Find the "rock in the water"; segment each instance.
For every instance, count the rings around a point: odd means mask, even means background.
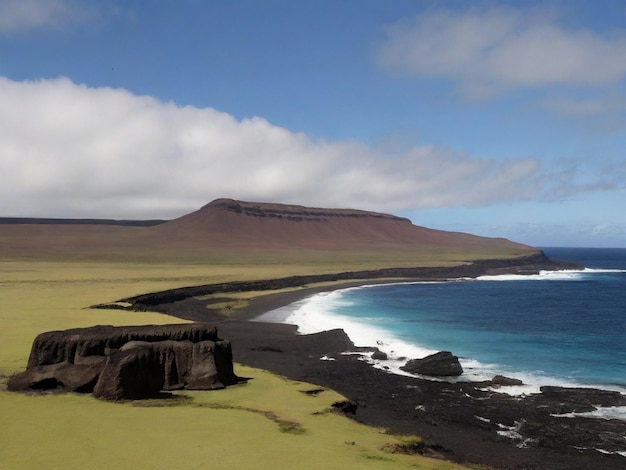
[[[495,375],[491,381],[491,385],[496,386],[519,386],[524,385],[522,380],[508,377],[500,375]]]
[[[459,362],[458,357],[447,351],[442,351],[428,356],[421,359],[413,359],[408,361],[401,369],[410,373],[436,377],[453,376],[459,376],[464,372]]]
[[[376,349],[372,355],[371,358],[375,360],[386,360],[388,359],[388,355],[384,352],[379,350],[380,349]]]

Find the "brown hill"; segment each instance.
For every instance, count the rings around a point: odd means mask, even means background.
[[[0,247],[0,256],[24,256],[42,254],[63,257],[89,256],[98,258],[137,257],[164,257],[182,260],[202,260],[248,256],[260,257],[275,262],[278,257],[290,256],[294,262],[305,259],[311,260],[329,257],[339,262],[339,258],[400,265],[441,261],[462,261],[481,258],[521,256],[535,253],[536,249],[500,238],[486,238],[463,233],[435,230],[414,225],[407,219],[380,213],[347,209],[328,209],[279,204],[245,202],[228,199],[218,199],[187,215],[162,224],[148,227],[83,224],[0,224],[0,237],[4,243]]]
[[[165,238],[184,238],[187,242],[206,243],[224,246],[270,248],[285,247],[303,249],[336,249],[373,248],[383,245],[415,245],[452,248],[466,250],[489,248],[497,250],[501,248],[515,252],[528,252],[529,247],[503,239],[480,237],[463,233],[435,230],[413,225],[410,220],[387,214],[357,210],[316,208],[293,205],[246,202],[229,199],[218,199],[206,205],[197,211],[153,228],[154,232]]]

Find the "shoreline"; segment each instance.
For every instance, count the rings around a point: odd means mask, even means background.
[[[626,406],[626,396],[616,392],[593,389],[545,387],[542,393],[521,398],[486,389],[473,382],[438,382],[394,374],[375,367],[354,354],[344,355],[345,351],[358,349],[341,329],[309,335],[298,335],[296,325],[250,321],[266,312],[297,302],[318,293],[351,287],[400,281],[390,277],[384,279],[354,279],[313,286],[306,284],[293,290],[257,295],[244,307],[227,316],[208,309],[206,302],[192,297],[199,287],[190,288],[174,298],[156,293],[159,302],[134,304],[135,309],[148,309],[185,319],[216,324],[221,337],[232,341],[234,362],[270,371],[287,378],[314,384],[340,393],[357,406],[355,414],[349,416],[369,426],[384,428],[395,434],[419,435],[425,440],[424,454],[466,464],[480,464],[502,469],[533,468],[569,469],[622,469],[626,461],[622,454],[604,452],[623,452],[626,425],[625,421],[584,418],[570,413],[590,411],[594,405]],[[256,291],[259,283],[233,283],[231,292]],[[407,282],[442,280],[432,275],[401,279]],[[215,291],[228,298],[228,286],[220,285]],[[572,417],[555,417],[568,414]]]
[[[290,379],[303,381],[337,391],[358,406],[354,419],[371,426],[384,428],[393,433],[418,435],[425,440],[425,454],[464,464],[482,464],[501,469],[534,468],[569,469],[623,469],[624,457],[618,454],[604,454],[594,450],[601,440],[592,445],[588,440],[586,450],[579,448],[584,434],[614,433],[616,442],[626,429],[626,422],[615,421],[607,428],[605,420],[578,418],[558,418],[550,416],[551,412],[559,410],[567,400],[567,389],[553,390],[555,396],[548,397],[541,394],[521,400],[517,397],[485,390],[469,382],[447,383],[394,374],[376,368],[356,355],[342,355],[351,339],[341,331],[335,330],[309,335],[298,335],[296,325],[250,321],[251,312],[257,308],[251,308],[239,318],[237,314],[218,323],[218,329],[225,338],[232,339],[235,362],[270,371]],[[573,398],[567,409],[587,409],[590,400],[615,399],[601,392],[594,398],[595,389],[588,389],[590,396]],[[281,298],[281,293],[257,304],[279,306],[292,299],[301,300],[307,296],[295,295]],[[532,429],[532,438],[520,434],[519,423],[525,420]],[[306,294],[318,293],[319,289],[310,289]],[[543,441],[534,447],[533,441]],[[323,291],[334,290],[326,286]]]
[[[340,321],[334,322],[323,314],[324,310],[319,306],[303,317],[300,315],[292,316],[300,306],[306,307],[308,301],[321,294],[380,286],[407,285],[465,281],[456,279],[445,281],[419,280],[404,281],[392,280],[374,283],[370,282],[331,286],[327,289],[317,289],[303,297],[283,305],[280,300],[268,310],[258,309],[259,316],[250,316],[250,321],[296,325],[298,329],[298,334],[310,334],[341,327],[356,346],[364,348],[375,348],[388,355],[388,359],[368,359],[371,365],[395,374],[413,376],[399,369],[411,358],[419,358],[441,351],[430,345],[409,343],[396,337],[393,333],[366,323],[355,325],[352,318],[339,315]],[[465,381],[478,383],[491,380],[497,375],[523,380],[524,384],[502,387],[497,391],[514,396],[524,396],[540,392],[541,386],[555,386],[569,388],[584,388],[616,391],[626,395],[626,383],[618,383],[614,380],[605,382],[597,381],[578,381],[556,375],[538,374],[529,371],[483,363],[472,355],[457,355],[464,371],[459,377],[437,379],[432,377],[430,380],[442,380],[452,383]],[[586,270],[578,270],[558,271],[556,275],[568,275],[587,272]],[[616,419],[624,419],[626,409],[616,414]],[[459,353],[454,349],[449,350],[454,354]],[[319,322],[314,322],[320,313]],[[541,276],[552,276],[549,272]],[[321,302],[325,303],[322,297]]]
[[[277,308],[302,300],[317,293],[358,286],[353,284],[303,290],[288,296],[277,294],[242,313],[224,321],[218,328],[233,339],[235,361],[274,372],[292,379],[304,381],[335,390],[359,406],[353,418],[365,424],[384,428],[394,433],[420,435],[426,442],[426,454],[461,463],[483,464],[503,469],[523,468],[584,469],[619,469],[626,463],[625,454],[603,454],[597,450],[601,444],[600,433],[613,432],[617,441],[626,430],[626,422],[614,420],[611,425],[600,419],[555,417],[539,411],[543,408],[558,410],[568,400],[567,393],[588,393],[588,397],[577,397],[567,405],[568,409],[586,409],[592,401],[619,399],[610,392],[603,399],[604,391],[592,388],[585,390],[560,387],[547,387],[556,397],[545,396],[547,392],[525,397],[520,401],[519,397],[487,390],[473,382],[457,382],[435,381],[391,373],[377,367],[355,355],[343,355],[343,341],[352,341],[336,330],[299,336],[296,325],[250,321],[268,305]],[[597,442],[586,449],[579,448],[581,434],[596,433]],[[525,419],[534,430],[532,437],[525,437],[519,423]],[[256,337],[242,341],[247,332]],[[621,406],[626,406],[626,397],[622,394]],[[533,441],[546,441],[535,447]]]

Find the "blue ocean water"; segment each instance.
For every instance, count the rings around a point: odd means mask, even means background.
[[[546,384],[595,386],[626,391],[626,249],[545,248],[543,252],[554,258],[580,262],[586,270],[547,273],[531,276],[486,276],[478,279],[431,283],[391,284],[348,289],[317,295],[270,314],[272,318],[299,325],[300,332],[307,333],[338,327],[344,329],[357,345],[377,345],[393,359],[384,364],[399,372],[398,368],[407,358],[418,357],[441,350],[448,350],[459,356],[465,371],[463,378],[475,380],[487,379],[498,373],[520,378],[531,388]]]

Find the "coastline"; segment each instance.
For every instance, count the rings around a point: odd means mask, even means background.
[[[337,391],[358,405],[354,419],[369,425],[385,428],[394,433],[420,435],[426,442],[424,453],[460,463],[486,464],[495,468],[612,469],[624,468],[625,458],[622,454],[609,454],[598,451],[608,432],[615,434],[615,443],[619,445],[619,438],[626,430],[626,422],[615,420],[611,421],[571,416],[567,418],[551,416],[554,411],[582,410],[605,399],[607,406],[616,401],[626,406],[626,397],[617,393],[591,389],[573,389],[550,387],[540,394],[529,396],[523,399],[483,388],[472,382],[447,383],[394,374],[374,367],[357,355],[344,355],[346,341],[352,343],[343,332],[335,330],[309,335],[297,335],[297,326],[278,323],[250,322],[258,314],[263,314],[268,306],[277,308],[321,292],[357,286],[353,284],[301,290],[290,295],[276,294],[259,299],[246,310],[224,321],[218,326],[225,336],[233,338],[235,361],[274,372],[292,379],[305,381]],[[533,431],[532,438],[520,433],[521,421]]]
[[[356,346],[377,348],[381,353],[366,358],[373,366],[401,375],[410,375],[402,369],[408,359],[424,357],[445,350],[458,356],[464,372],[459,376],[431,380],[482,382],[491,380],[497,375],[519,379],[519,385],[502,387],[497,391],[514,396],[523,396],[540,392],[541,386],[555,386],[571,388],[592,388],[615,391],[626,394],[626,379],[619,365],[620,348],[605,357],[593,355],[597,351],[544,351],[539,343],[534,350],[532,339],[523,339],[521,351],[514,336],[507,345],[499,338],[490,342],[490,338],[483,338],[479,330],[477,336],[459,335],[458,330],[463,331],[463,318],[459,318],[460,324],[455,321],[455,311],[474,312],[476,307],[493,315],[494,323],[505,317],[509,331],[521,331],[525,326],[509,317],[522,318],[519,312],[511,309],[518,305],[526,305],[525,299],[504,305],[498,304],[498,312],[493,311],[491,299],[497,289],[506,300],[522,289],[526,298],[536,298],[540,293],[528,284],[549,292],[554,281],[576,287],[578,281],[597,282],[604,275],[602,270],[583,269],[552,272],[543,272],[539,275],[521,276],[517,275],[481,276],[475,280],[390,282],[382,284],[367,283],[359,286],[339,287],[331,292],[315,293],[309,297],[261,314],[252,321],[298,325],[298,334],[310,334],[338,328],[343,329]],[[394,306],[390,319],[381,307],[399,296],[403,299],[410,298],[413,311],[401,310],[400,322],[394,312],[402,307]],[[558,353],[569,357],[567,365],[577,369],[573,372],[560,363],[556,368],[547,363]],[[625,419],[625,409],[601,410],[604,416]],[[574,304],[562,298],[568,317],[574,317]],[[449,297],[444,292],[450,292],[453,297],[463,299],[461,305],[449,305]],[[558,332],[552,332],[553,342],[568,341]],[[544,313],[543,305],[537,305],[538,317]],[[611,351],[606,344],[596,346],[603,351]],[[430,313],[422,318],[420,313],[425,309]],[[488,296],[483,301],[476,298],[482,295]],[[590,328],[589,335],[596,335],[596,331]],[[532,313],[527,321],[535,322]],[[606,324],[615,324],[607,318]],[[432,296],[438,301],[433,305]],[[444,312],[445,318],[437,318]],[[530,349],[522,354],[523,348]]]
[[[398,282],[397,278],[342,281],[253,296],[248,305],[227,316],[208,309],[206,303],[190,297],[151,307],[158,311],[184,319],[215,323],[221,336],[232,341],[235,362],[269,371],[288,378],[307,382],[339,392],[358,407],[351,417],[367,425],[386,428],[392,433],[420,435],[427,445],[419,452],[456,462],[488,465],[495,468],[613,469],[622,468],[625,462],[622,443],[626,428],[625,421],[586,418],[572,414],[593,410],[593,405],[626,406],[626,395],[601,390],[546,387],[545,392],[520,399],[470,382],[438,382],[393,374],[374,367],[357,354],[345,355],[345,351],[358,349],[343,331],[335,330],[309,335],[298,335],[296,325],[250,321],[265,313],[296,302],[321,292],[373,284]],[[433,280],[432,276],[402,280],[411,282]]]
[[[392,433],[420,435],[426,443],[425,454],[461,463],[482,464],[501,469],[527,468],[578,469],[618,469],[624,466],[624,457],[617,454],[605,454],[594,450],[600,443],[599,435],[611,432],[619,437],[626,429],[626,423],[585,418],[557,418],[549,415],[567,403],[567,389],[552,390],[553,396],[542,394],[522,400],[505,394],[486,391],[468,382],[452,383],[431,381],[388,373],[360,359],[358,355],[340,354],[350,347],[352,341],[341,331],[336,330],[310,335],[298,335],[295,325],[249,321],[261,314],[318,293],[363,284],[353,283],[303,289],[293,292],[273,294],[258,297],[246,308],[226,318],[214,319],[222,336],[232,341],[235,362],[263,369],[294,380],[300,380],[337,391],[358,406],[353,418],[367,425],[386,428]],[[589,396],[574,396],[566,409],[588,409],[589,400],[615,400],[615,395],[589,389]],[[521,418],[535,434],[528,438],[518,433]],[[588,449],[580,448],[586,438]],[[321,360],[324,356],[334,360]]]

